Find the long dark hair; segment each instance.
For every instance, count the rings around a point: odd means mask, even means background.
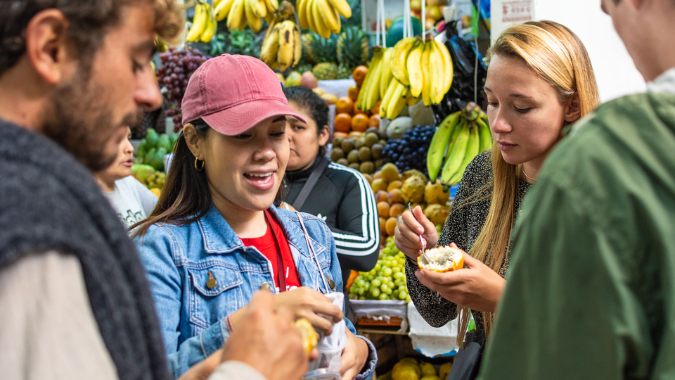
[[[320,135],[323,130],[328,124],[328,120],[329,108],[321,97],[320,97],[309,88],[301,86],[294,86],[292,87],[285,87],[284,92],[289,102],[294,102],[299,106],[308,111],[316,124],[317,130],[317,136]],[[327,148],[325,145],[319,147],[319,156],[325,156],[327,152]]]
[[[189,224],[203,217],[209,210],[212,205],[212,200],[205,170],[197,171],[195,167],[195,157],[189,149],[182,131],[176,143],[174,154],[168,175],[157,204],[151,214],[144,220],[130,227],[134,231],[132,237],[143,236],[151,225],[164,222],[179,225]],[[201,119],[191,123],[195,128],[197,135],[204,138],[213,130]]]

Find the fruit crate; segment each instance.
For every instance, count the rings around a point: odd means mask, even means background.
[[[356,321],[358,325],[367,326],[401,326],[407,323],[407,301],[386,300],[382,301],[378,300],[350,300],[350,304],[356,317]]]

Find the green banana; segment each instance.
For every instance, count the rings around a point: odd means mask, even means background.
[[[491,149],[493,145],[493,141],[490,129],[488,125],[480,117],[476,122],[478,126],[479,130],[480,138],[480,146],[479,150],[482,152],[488,149]]]
[[[452,178],[460,168],[465,155],[468,144],[471,131],[466,120],[463,120],[461,125],[458,127],[459,129],[457,137],[453,144],[452,149],[448,154],[448,156],[444,165],[441,178],[443,183],[449,184]]]
[[[461,110],[450,115],[444,119],[433,136],[428,150],[427,159],[427,166],[429,177],[432,182],[436,180],[442,166],[443,160],[451,138],[455,129],[459,123],[460,120]]]
[[[453,186],[461,181],[463,175],[466,168],[480,152],[480,143],[479,128],[475,123],[471,123],[470,128],[470,134],[465,154],[460,167],[457,171],[451,178],[448,185]]]

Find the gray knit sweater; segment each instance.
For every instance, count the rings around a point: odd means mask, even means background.
[[[26,129],[0,120],[0,217],[0,269],[30,253],[54,251],[75,256],[80,262],[91,308],[104,342],[115,365],[119,379],[170,379],[160,331],[148,282],[134,245],[89,171],[53,141]]]

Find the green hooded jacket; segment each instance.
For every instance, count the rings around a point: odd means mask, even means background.
[[[507,287],[497,311],[496,326],[488,341],[479,379],[557,380],[602,379],[675,379],[675,93],[648,93],[621,98],[601,106],[595,112],[576,124],[569,135],[557,146],[547,159],[536,183],[525,198],[514,234]]]

